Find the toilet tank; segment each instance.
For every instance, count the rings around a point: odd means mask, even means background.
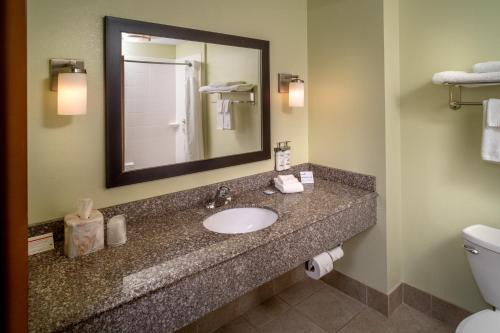
[[[498,229],[482,225],[474,225],[463,229],[464,247],[473,275],[482,295],[486,302],[500,309],[500,229]]]

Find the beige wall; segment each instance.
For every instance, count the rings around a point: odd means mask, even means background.
[[[119,0],[100,1],[96,0],[72,2],[71,6],[64,0],[28,0],[28,56],[29,204],[29,222],[34,223],[61,216],[73,210],[77,199],[83,197],[93,197],[97,207],[107,206],[269,170],[273,168],[272,160],[117,188],[105,190],[104,119],[103,29],[103,16],[107,15],[195,28],[269,40],[271,45],[270,67],[271,77],[271,142],[287,139],[292,141],[294,163],[308,162],[308,107],[291,110],[287,105],[286,96],[277,94],[277,72],[291,72],[299,74],[307,81],[306,0],[245,1],[223,0],[204,1],[190,0],[151,0],[147,1]],[[80,117],[65,117],[56,115],[56,94],[48,90],[48,60],[56,57],[71,57],[84,59],[88,74],[88,114]]]
[[[485,306],[472,277],[462,246],[461,231],[466,226],[479,223],[500,227],[500,166],[482,161],[480,157],[482,126],[482,112],[480,107],[465,107],[458,112],[447,108],[447,88],[431,84],[431,77],[434,72],[446,70],[470,70],[473,63],[490,60],[499,60],[500,51],[500,0],[400,0],[401,77],[401,130],[402,136],[404,281],[453,303],[471,310],[477,310]],[[491,97],[500,97],[500,88],[467,89],[464,93],[465,100],[480,100]]]
[[[144,43],[138,43],[122,41],[122,55],[134,56],[149,57],[157,58],[176,59],[176,47],[173,45],[158,44]]]
[[[309,127],[310,161],[316,163],[377,176],[377,191],[380,195],[379,200],[378,222],[376,226],[345,243],[346,255],[339,263],[338,268],[343,272],[383,292],[388,291],[387,278],[386,233],[385,205],[386,193],[384,91],[384,33],[382,0],[309,0],[308,5],[309,97]]]

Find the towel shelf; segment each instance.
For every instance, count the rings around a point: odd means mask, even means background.
[[[203,93],[207,94],[217,94],[219,95],[219,99],[223,99],[223,94],[248,94],[248,98],[239,100],[241,99],[236,100],[234,99],[228,98],[231,102],[231,104],[248,104],[255,105],[256,103],[255,96],[255,92],[252,90],[248,91],[226,91],[220,92],[221,91],[205,92]],[[211,103],[216,103],[216,101],[212,101]]]
[[[463,106],[482,106],[484,102],[472,102],[462,101],[462,87],[480,87],[496,85],[500,85],[500,82],[486,82],[462,83],[443,83],[449,87],[449,108],[455,110],[459,110]]]

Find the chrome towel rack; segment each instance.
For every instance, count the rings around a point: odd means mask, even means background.
[[[462,87],[470,87],[468,88],[476,87],[480,87],[496,85],[500,85],[500,81],[498,82],[479,82],[469,83],[463,82],[443,83],[449,87],[449,108],[455,110],[459,110],[463,106],[482,106],[483,102],[462,101]]]

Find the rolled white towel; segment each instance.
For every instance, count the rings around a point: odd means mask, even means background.
[[[447,83],[456,84],[463,84],[463,83],[471,85],[482,83],[500,84],[500,72],[476,73],[471,73],[460,71],[445,71],[445,72],[434,73],[432,80],[434,84],[443,84]]]
[[[478,63],[474,65],[473,66],[473,72],[478,73],[496,72],[500,72],[500,61],[487,61],[489,62]]]

